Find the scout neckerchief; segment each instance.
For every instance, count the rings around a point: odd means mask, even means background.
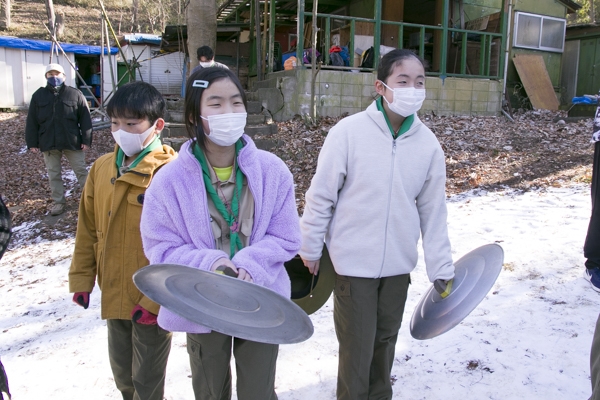
[[[218,195],[212,183],[207,160],[196,141],[193,146],[193,154],[200,163],[202,168],[204,182],[206,189],[216,208],[227,223],[230,229],[230,258],[232,258],[236,252],[242,249],[243,245],[239,236],[240,225],[238,221],[239,213],[239,200],[241,196],[243,178],[243,174],[239,166],[237,159],[240,149],[244,146],[241,139],[235,143],[235,182],[236,188],[231,201],[231,208],[226,207],[222,200]]]
[[[382,97],[379,97],[376,101],[377,109],[382,112],[393,137],[395,139],[403,134],[409,130],[414,120],[414,114],[407,116],[399,128],[398,132],[394,132],[391,124],[383,106]]]
[[[158,148],[162,146],[159,136],[157,135],[155,139],[145,148],[141,151],[132,163],[128,167],[123,168],[123,163],[125,156],[123,150],[119,147],[117,152],[116,163],[118,173],[119,177],[125,170],[132,169],[137,166],[142,159],[149,153]]]

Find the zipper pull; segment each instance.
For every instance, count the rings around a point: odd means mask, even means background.
[[[396,140],[393,140],[393,145],[392,154],[395,154],[396,150]]]

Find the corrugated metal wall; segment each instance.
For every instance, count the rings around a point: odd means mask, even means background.
[[[184,53],[177,52],[156,56],[142,61],[138,70],[138,79],[150,83],[158,89],[163,95],[180,95],[183,79]]]

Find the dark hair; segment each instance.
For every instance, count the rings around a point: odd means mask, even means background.
[[[205,135],[200,114],[201,100],[203,92],[206,88],[193,86],[194,81],[204,81],[208,82],[208,88],[215,81],[230,79],[236,86],[240,92],[244,106],[247,110],[247,101],[244,89],[236,75],[229,69],[217,67],[201,68],[190,75],[187,81],[185,90],[184,119],[186,126],[186,132],[191,139],[196,139],[201,148],[205,148],[206,135]]]
[[[155,87],[148,83],[140,81],[134,81],[126,84],[118,88],[114,95],[109,101],[106,110],[109,117],[124,118],[148,119],[152,124],[159,118],[163,118],[166,110],[166,103],[163,97]]]
[[[394,68],[409,58],[413,58],[417,60],[422,64],[424,69],[426,69],[426,62],[414,52],[412,50],[404,49],[394,49],[383,56],[380,61],[377,72],[377,79],[385,83],[387,79],[392,73]]]
[[[214,51],[208,46],[202,46],[197,49],[197,57],[199,61],[202,56],[204,56],[208,60],[212,60],[214,56]]]

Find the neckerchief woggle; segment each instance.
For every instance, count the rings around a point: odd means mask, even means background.
[[[240,149],[244,146],[241,139],[235,143],[235,183],[236,187],[231,203],[231,213],[226,207],[213,186],[206,158],[198,143],[195,141],[192,149],[194,155],[201,165],[203,174],[203,178],[206,189],[215,206],[230,228],[230,258],[233,258],[236,252],[242,249],[243,245],[239,236],[240,223],[238,222],[239,210],[239,199],[241,195],[243,179],[243,174],[239,166],[237,159]]]
[[[144,148],[127,168],[129,170],[135,168],[141,161],[145,156],[154,150],[162,147],[162,143],[158,135],[156,135],[155,139]],[[123,162],[125,155],[122,149],[118,146],[117,154],[115,162],[117,167],[118,175],[119,177],[121,174],[121,167],[123,166]]]

